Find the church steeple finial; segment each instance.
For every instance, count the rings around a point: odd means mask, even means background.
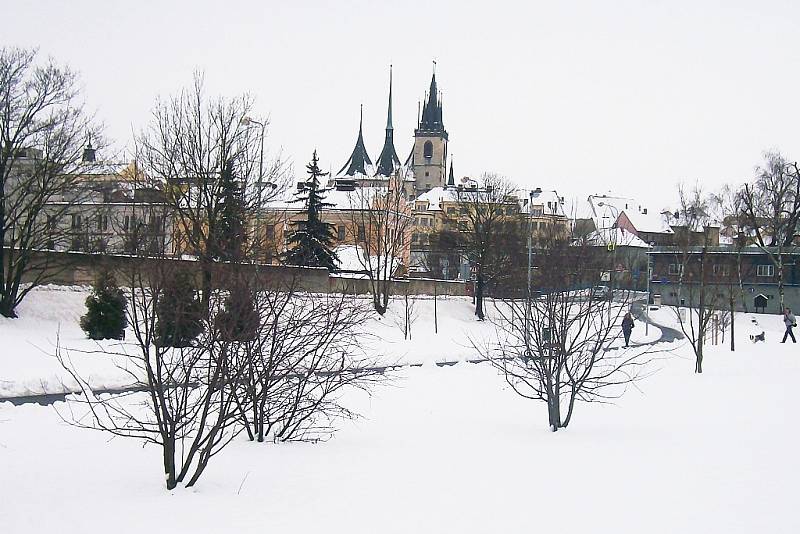
[[[386,129],[388,130],[393,129],[392,120],[392,70],[392,66],[390,63],[390,71],[389,90],[388,109],[387,120],[387,124]]]
[[[389,96],[388,103],[387,122],[384,145],[380,155],[376,162],[377,168],[377,174],[385,176],[391,176],[396,169],[400,167],[400,162],[395,149],[393,141],[392,108],[392,86],[393,78],[392,65],[390,65]]]

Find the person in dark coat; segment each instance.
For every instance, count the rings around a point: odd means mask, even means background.
[[[796,343],[796,340],[792,330],[796,325],[796,318],[792,313],[790,308],[786,308],[784,312],[784,322],[786,329],[781,343],[786,343],[787,336],[791,337],[793,343]]]
[[[632,316],[630,312],[625,314],[622,323],[622,329],[625,341],[625,346],[628,348],[632,331],[634,326],[634,322]]]

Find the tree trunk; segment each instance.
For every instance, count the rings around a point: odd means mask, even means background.
[[[475,314],[481,322],[485,318],[483,306],[484,291],[484,287],[485,283],[484,281],[483,274],[479,268],[476,279],[475,300]]]
[[[730,306],[730,319],[731,323],[730,336],[730,349],[732,352],[735,351],[735,342],[734,338],[735,332],[735,300],[732,293],[729,304]]]
[[[438,333],[438,320],[437,299],[437,284],[435,280],[434,282],[434,325],[435,333]]]
[[[172,490],[177,486],[177,482],[175,472],[175,445],[173,437],[168,437],[165,441],[162,447],[164,468],[165,469],[166,485],[168,490]]]
[[[778,288],[780,304],[780,313],[783,313],[785,309],[784,288],[784,273],[782,257],[781,250],[778,253]]]

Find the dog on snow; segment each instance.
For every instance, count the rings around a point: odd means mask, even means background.
[[[754,343],[761,341],[759,342],[765,342],[765,332],[763,331],[759,334],[750,334],[750,340]]]

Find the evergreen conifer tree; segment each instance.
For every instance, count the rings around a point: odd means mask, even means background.
[[[125,329],[127,325],[126,309],[127,301],[123,291],[119,288],[113,275],[105,270],[100,272],[95,282],[92,293],[86,300],[87,313],[80,319],[80,325],[89,338],[94,340],[107,339],[123,339]]]
[[[216,316],[215,323],[220,339],[231,342],[245,342],[254,339],[258,332],[260,317],[256,309],[253,295],[251,291],[242,285],[238,285],[231,289],[224,303],[224,307]]]
[[[215,255],[222,261],[235,261],[240,260],[244,243],[244,222],[245,216],[244,202],[241,189],[235,178],[232,160],[228,161],[224,167],[220,180],[219,196],[221,205],[215,228],[217,250]]]
[[[202,319],[203,315],[202,305],[198,297],[190,274],[182,270],[175,274],[164,288],[156,304],[156,310],[157,322],[155,328],[155,343],[160,346],[183,347],[190,346],[192,341],[203,331]]]
[[[339,261],[333,249],[335,238],[335,229],[333,224],[322,221],[321,213],[324,208],[333,205],[324,202],[324,196],[320,189],[320,183],[319,178],[326,175],[319,170],[316,150],[311,163],[307,165],[309,178],[305,183],[305,196],[296,200],[306,204],[306,218],[292,223],[295,228],[288,238],[289,249],[283,254],[283,260],[286,264],[314,267],[325,267],[330,271],[336,270]]]

